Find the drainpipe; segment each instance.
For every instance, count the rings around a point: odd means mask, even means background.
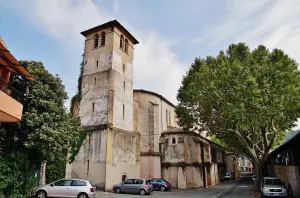
[[[204,165],[202,169],[203,173],[203,188],[206,188],[206,176],[205,169],[206,169],[204,161],[204,146],[202,142],[200,143],[201,151],[201,160],[203,164]]]

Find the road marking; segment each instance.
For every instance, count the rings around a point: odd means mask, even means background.
[[[220,195],[224,193],[225,192],[222,192],[213,197],[214,198],[216,198]]]
[[[250,186],[237,186],[243,188],[248,188]]]

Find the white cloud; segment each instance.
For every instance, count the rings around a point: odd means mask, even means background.
[[[197,44],[201,43],[205,41],[205,38],[203,37],[196,37],[194,38],[190,41],[192,45],[193,44]]]
[[[63,44],[68,44],[67,50],[83,51],[83,47],[82,43],[84,39],[79,33],[82,31],[101,24],[113,19],[111,15],[95,5],[92,0],[63,0],[65,1],[56,0],[47,1],[32,0],[18,2],[14,1],[10,4],[11,8],[20,13],[20,15],[30,21],[33,26],[45,34],[49,35]],[[120,22],[139,40],[140,44],[137,45],[135,49],[134,76],[134,84],[136,88],[148,89],[163,95],[172,102],[176,103],[176,99],[177,89],[179,88],[184,70],[183,64],[177,59],[175,54],[170,50],[170,46],[167,38],[163,38],[151,30],[141,30],[121,20]],[[119,0],[113,1],[113,9],[116,13],[119,7]],[[63,78],[64,82],[68,82],[68,79]],[[78,79],[77,75],[72,78]],[[62,76],[66,74],[59,74]]]

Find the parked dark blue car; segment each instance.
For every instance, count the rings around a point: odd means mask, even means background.
[[[154,179],[151,179],[151,183],[153,187],[154,190],[167,191],[171,189],[171,186],[169,182],[163,179],[156,178],[152,178]]]

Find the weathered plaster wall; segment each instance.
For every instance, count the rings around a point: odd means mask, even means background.
[[[238,161],[236,156],[232,154],[226,154],[224,158],[224,162],[226,163],[226,172],[232,173],[232,174],[234,178],[238,178],[238,172],[239,170],[238,165]],[[234,159],[235,157],[235,161]]]
[[[136,162],[136,157],[135,153],[136,149],[136,138],[132,133],[117,131],[112,132],[113,137],[112,138],[113,142],[112,149],[113,147],[112,154],[112,165],[114,166],[118,164],[135,164]]]
[[[108,133],[107,143],[106,168],[106,176],[107,174],[105,185],[105,190],[110,191],[114,184],[121,182],[123,175],[126,175],[128,179],[129,177],[136,178],[140,177],[140,163],[137,157],[136,152],[136,148],[139,143],[139,139],[138,135],[131,132],[122,131],[115,129],[111,129]]]
[[[93,75],[85,76],[83,78],[83,85],[87,87],[83,90],[83,94],[82,99],[80,105],[80,109],[79,114],[81,118],[81,122],[83,126],[87,126],[107,123],[108,105],[108,84],[104,84],[107,83],[99,80],[102,78],[107,79],[107,75],[106,71],[105,73],[91,74]],[[90,82],[94,79],[94,83]],[[96,82],[95,84],[95,80],[96,78]]]
[[[178,135],[169,135],[165,140],[164,144],[161,145],[162,149],[162,162],[174,163],[183,162],[190,163],[197,162],[201,162],[200,154],[201,154],[200,148],[200,144],[196,142],[192,136]],[[175,138],[175,144],[172,143]]]
[[[201,167],[189,166],[189,165],[177,167],[179,166],[175,165],[181,163],[192,164],[196,162],[201,162],[201,155],[200,144],[196,138],[192,136],[183,134],[179,135],[173,134],[175,135],[170,135],[166,136],[162,142],[161,146],[162,154],[162,163],[170,163],[169,166],[171,167],[162,167],[162,177],[172,183],[170,184],[176,188],[184,189],[189,188],[198,188],[203,187],[203,175]],[[175,144],[173,141],[175,138]]]
[[[105,181],[105,173],[106,151],[106,134],[107,130],[97,130],[89,133],[84,143],[76,157],[72,165],[71,177],[76,178],[86,178],[90,180],[95,184],[103,188]]]
[[[140,159],[140,164],[141,170],[140,175],[141,173],[141,178],[161,178],[161,169],[160,156],[141,156]]]
[[[137,128],[141,136],[140,137],[141,142],[140,147],[140,152],[145,156],[141,156],[141,176],[146,178],[157,177],[161,177],[161,166],[160,157],[156,154],[160,152],[159,147],[160,136],[163,131],[163,129],[167,129],[166,119],[162,116],[166,116],[165,109],[168,108],[174,113],[174,107],[171,106],[166,102],[160,98],[154,95],[142,92],[136,92],[135,90],[134,95],[134,100],[138,105],[134,111],[136,112],[133,125]],[[169,119],[173,121],[173,126],[176,127],[175,120]]]
[[[156,141],[159,141],[159,137],[163,131],[166,131],[168,127],[178,127],[175,117],[175,111],[174,107],[170,105],[166,102],[160,98],[158,96],[147,93],[135,91],[133,97],[134,97],[134,101],[138,102],[139,106],[139,122],[138,124],[140,133],[146,135],[149,133],[149,128],[153,122],[154,120],[154,128],[155,134],[157,137]],[[155,106],[155,118],[154,118],[149,115],[149,110],[151,113],[151,108],[154,108],[151,106]],[[146,144],[141,147],[143,152],[148,149],[149,149],[147,144]],[[170,112],[170,123],[167,123],[167,116],[167,111]],[[156,145],[155,143],[156,147],[153,151],[157,152],[159,148],[157,143]],[[168,116],[169,118],[169,114],[168,112]]]
[[[113,118],[113,125],[114,127],[129,131],[133,131],[133,99],[132,86],[132,82],[125,78],[117,72],[113,72],[112,75],[113,80],[114,94],[113,103],[114,107]],[[124,118],[123,115],[123,104],[124,106]],[[124,89],[124,81],[125,83],[125,92]]]

